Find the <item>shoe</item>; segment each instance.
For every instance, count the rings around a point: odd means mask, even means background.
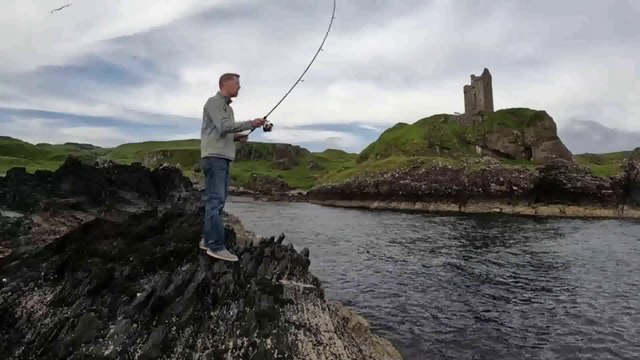
[[[215,258],[227,261],[235,262],[238,261],[238,257],[235,255],[231,253],[226,249],[219,250],[217,251],[213,251],[209,249],[208,248],[206,254]]]
[[[201,240],[199,244],[200,249],[205,250],[205,251],[209,249],[208,248],[204,240],[204,238],[201,238]]]

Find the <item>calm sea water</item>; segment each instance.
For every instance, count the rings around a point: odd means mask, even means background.
[[[233,197],[225,209],[241,218],[246,227],[259,235],[270,236],[283,232],[298,250],[308,246],[311,256],[311,270],[323,283],[327,297],[342,302],[368,319],[373,329],[393,342],[406,359],[640,359],[640,222],[611,220],[547,219],[492,215],[470,216],[434,215],[332,208],[302,203],[263,203]]]

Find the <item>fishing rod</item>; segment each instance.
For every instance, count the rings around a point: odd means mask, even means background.
[[[303,72],[297,80],[289,90],[280,100],[280,101],[262,118],[266,120],[269,115],[276,109],[295,87],[301,80],[312,64],[315,60],[319,53],[323,50],[323,46],[327,38],[332,26],[333,21],[335,18],[336,0],[334,0],[332,14],[330,23],[326,33],[318,49],[312,59]],[[269,132],[273,129],[273,124],[267,120],[263,126],[263,132]],[[247,136],[253,132],[257,128],[253,126]]]

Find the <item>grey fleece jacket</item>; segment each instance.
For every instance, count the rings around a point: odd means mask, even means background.
[[[216,95],[208,99],[204,106],[203,113],[203,119],[201,131],[201,157],[219,157],[228,159],[232,161],[235,160],[236,146],[234,139],[234,133],[236,133],[251,129],[251,121],[235,122],[233,110],[230,105],[231,99],[218,92]]]

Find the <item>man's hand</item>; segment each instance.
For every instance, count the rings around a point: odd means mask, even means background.
[[[251,122],[253,127],[256,128],[263,126],[266,122],[266,120],[262,118],[257,118],[253,120],[251,120]]]
[[[238,134],[234,134],[234,140],[238,142],[243,143],[247,142],[248,138],[248,135],[244,134],[236,133]]]

